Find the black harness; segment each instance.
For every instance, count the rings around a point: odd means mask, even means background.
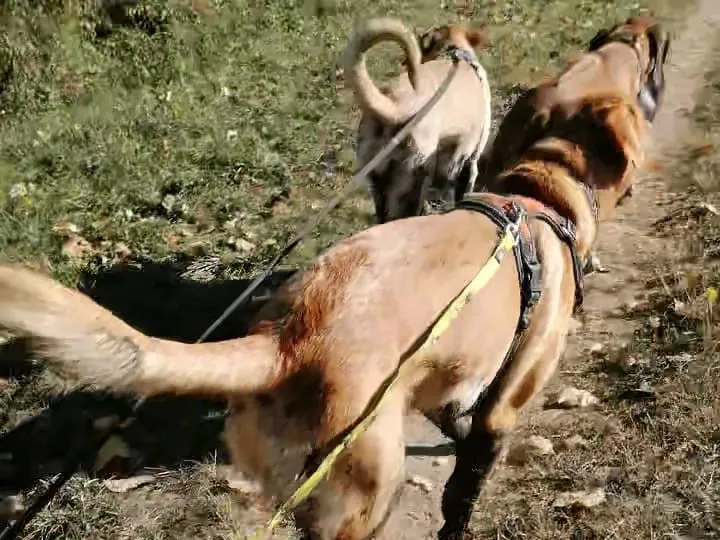
[[[573,262],[573,270],[576,288],[575,295],[575,309],[580,309],[584,300],[583,270],[584,264],[575,248],[576,234],[575,225],[568,219],[550,210],[537,212],[532,212],[523,207],[526,217],[521,226],[518,241],[513,250],[521,288],[521,313],[518,325],[518,332],[525,330],[529,325],[531,311],[540,299],[542,289],[541,276],[541,265],[538,259],[536,248],[527,224],[527,219],[538,219],[548,224],[561,241],[568,246]],[[451,211],[465,209],[481,213],[490,219],[502,231],[509,223],[516,222],[522,203],[518,197],[476,194],[472,200],[465,199],[459,202]],[[501,196],[508,204],[499,205],[496,200]]]
[[[500,230],[504,230],[509,224],[518,222],[518,216],[522,215],[518,240],[513,249],[521,292],[521,310],[515,334],[498,372],[502,371],[514,355],[530,322],[532,311],[540,299],[542,291],[542,268],[528,223],[528,219],[538,219],[549,225],[560,240],[568,246],[572,259],[575,284],[575,310],[581,309],[584,297],[583,274],[584,263],[575,249],[576,229],[573,222],[548,208],[533,212],[522,203],[523,197],[486,193],[474,194],[472,199],[465,199],[457,203],[449,212],[457,210],[469,210],[483,214],[491,220]],[[470,415],[479,409],[493,383],[489,383],[480,394],[473,405],[466,411],[455,411],[453,416],[460,418]],[[597,218],[597,207],[591,191],[587,189],[593,210]]]

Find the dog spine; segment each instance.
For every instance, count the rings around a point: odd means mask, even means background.
[[[29,338],[36,351],[66,372],[72,373],[83,383],[118,391],[129,391],[142,395],[153,395],[167,393],[224,397],[233,393],[262,390],[278,380],[277,344],[271,336],[255,335],[228,341],[199,344],[189,344],[149,337],[136,330],[81,293],[64,287],[47,277],[17,265],[1,265],[0,270],[0,325],[14,334]]]
[[[413,88],[418,89],[418,71],[421,61],[421,52],[416,39],[399,20],[391,18],[375,18],[368,21],[356,30],[343,55],[343,66],[345,79],[347,83],[353,90],[360,108],[365,111],[374,115],[387,124],[398,125],[407,120],[407,115],[401,111],[395,102],[378,88],[370,78],[365,61],[365,53],[376,44],[385,41],[391,41],[400,45],[406,57],[408,77]]]

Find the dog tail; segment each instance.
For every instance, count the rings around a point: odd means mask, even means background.
[[[407,60],[408,77],[413,88],[417,88],[418,71],[421,60],[421,52],[416,39],[398,19],[381,17],[370,19],[358,28],[351,39],[343,54],[343,62],[344,75],[348,84],[352,88],[361,109],[374,115],[385,123],[392,125],[398,125],[407,120],[407,114],[403,112],[391,98],[380,90],[370,78],[365,61],[365,53],[373,46],[384,41],[393,41],[401,46]]]
[[[35,351],[65,372],[78,378],[81,383],[118,391],[130,391],[144,396],[168,393],[220,397],[239,392],[263,390],[278,380],[277,344],[273,336],[255,335],[230,341],[199,344],[189,344],[149,337],[134,329],[83,294],[65,287],[47,277],[18,265],[0,265],[0,325],[16,335],[28,338]]]

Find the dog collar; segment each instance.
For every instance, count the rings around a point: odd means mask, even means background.
[[[466,49],[460,48],[454,45],[450,45],[444,52],[445,55],[451,58],[465,61],[473,70],[479,79],[483,82],[484,78],[482,69],[478,60],[474,53]]]
[[[657,112],[658,106],[657,101],[648,89],[648,85],[643,83],[644,79],[648,75],[643,72],[643,56],[639,45],[639,41],[636,36],[632,36],[628,39],[621,35],[613,41],[625,43],[631,47],[636,56],[638,67],[638,79],[639,89],[636,98],[637,103],[643,115],[648,122],[652,122]]]
[[[657,99],[652,95],[644,81],[646,75],[643,71],[643,57],[637,36],[624,27],[618,29],[614,32],[608,34],[606,38],[601,42],[590,48],[590,52],[596,50],[608,43],[615,42],[626,44],[633,50],[636,56],[638,68],[638,79],[639,89],[636,98],[638,106],[648,122],[652,122],[656,114],[658,107]]]

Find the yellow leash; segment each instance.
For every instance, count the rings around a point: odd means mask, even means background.
[[[298,488],[293,494],[277,511],[265,527],[258,530],[247,540],[259,540],[267,537],[294,508],[304,501],[327,475],[340,454],[353,442],[364,433],[374,420],[393,389],[404,373],[414,364],[411,362],[436,343],[475,293],[484,287],[498,270],[505,254],[512,250],[518,241],[520,222],[524,215],[520,209],[516,220],[507,225],[490,258],[475,276],[440,314],[433,325],[414,344],[394,372],[383,384],[384,389],[369,411],[343,439],[323,460],[319,466]]]

